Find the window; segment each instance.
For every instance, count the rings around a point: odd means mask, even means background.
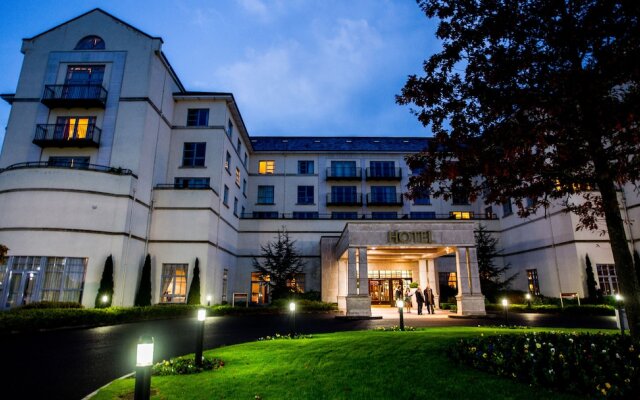
[[[396,213],[398,212],[372,212],[371,217],[372,215],[372,219],[397,219],[398,214]]]
[[[227,130],[227,134],[229,138],[232,138],[234,125],[233,124],[231,120],[228,120]]]
[[[93,138],[93,135],[95,127],[95,117],[58,117],[55,124],[53,134],[53,139],[58,140],[72,140]]]
[[[396,186],[371,186],[371,197],[370,201],[376,203],[394,203],[397,201],[396,190]]]
[[[391,161],[370,161],[369,176],[374,177],[392,177],[396,176],[395,169],[395,162]]]
[[[238,187],[240,187],[241,176],[240,169],[237,167],[236,166],[235,173],[235,182]]]
[[[223,204],[227,206],[228,206],[229,190],[228,186],[226,185],[224,185],[223,198]]]
[[[41,301],[59,301],[80,302],[84,282],[86,259],[80,258],[70,258],[48,257],[46,263],[44,281],[42,286]]]
[[[468,193],[460,188],[452,187],[452,205],[467,205],[469,204]]]
[[[225,162],[224,167],[226,171],[230,174],[231,155],[228,151],[227,151],[226,154]]]
[[[101,86],[103,81],[105,68],[105,65],[83,65],[81,66],[68,66],[65,81],[65,85],[78,86]],[[72,96],[71,93],[67,93],[69,98],[81,98],[78,96]]]
[[[297,204],[306,204],[306,205],[315,203],[314,202],[314,186],[298,186],[297,189]]]
[[[277,211],[254,211],[252,215],[254,219],[272,219],[280,217]]]
[[[233,214],[236,216],[238,216],[238,212],[237,214],[238,208],[238,198],[236,197],[234,197]]]
[[[236,150],[239,156],[241,149],[241,140],[238,138],[236,146]]]
[[[258,188],[257,204],[274,204],[274,186],[267,186],[259,185]]]
[[[269,276],[264,276],[259,272],[251,272],[251,302],[257,304],[264,304],[269,302]]]
[[[187,272],[188,264],[162,264],[162,272],[161,303],[184,303],[186,299],[187,281]]]
[[[331,203],[357,203],[357,191],[356,186],[332,186],[331,189]]]
[[[475,216],[473,212],[465,211],[453,211],[451,212],[450,213],[450,219],[471,219]]]
[[[248,155],[245,151],[243,160],[243,164],[246,168],[248,160]]]
[[[241,213],[240,215],[243,219],[245,216],[245,208],[243,205],[241,208]]]
[[[81,39],[75,46],[74,50],[105,50],[105,42],[99,36],[91,35],[92,36],[87,36]]]
[[[357,175],[356,162],[354,161],[332,161],[329,175],[335,177],[354,177]]]
[[[536,296],[540,295],[540,290],[538,278],[537,269],[526,269],[528,284],[528,292]]]
[[[619,293],[619,290],[617,276],[614,264],[596,264],[596,269],[598,277],[599,288],[602,292],[603,295],[613,295]]]
[[[308,160],[299,160],[298,163],[298,174],[306,175],[310,175],[314,174],[314,161]]]
[[[222,288],[222,302],[226,302],[227,301],[228,281],[228,269],[224,269],[223,271]]]
[[[489,206],[485,208],[485,215],[487,219],[493,219],[494,217],[492,206]]]
[[[183,158],[182,167],[201,167],[205,165],[206,142],[185,142],[183,149]]]
[[[457,290],[457,277],[456,272],[440,272],[439,275],[439,280],[440,286],[441,288],[446,287]]]
[[[420,220],[435,219],[436,217],[436,213],[431,211],[427,212],[410,212],[410,218],[413,219],[422,219]]]
[[[430,191],[425,189],[419,192],[418,197],[414,198],[414,205],[431,205],[430,195]]]
[[[293,279],[288,279],[286,282],[287,287],[288,287],[297,293],[304,293],[305,283],[305,274],[303,273],[296,273]]]
[[[273,174],[275,170],[275,161],[271,160],[262,160],[260,161],[259,162],[259,171],[258,169],[259,174]]]
[[[529,197],[526,197],[525,202],[527,208],[532,208],[534,206],[534,202],[533,198]]]
[[[87,168],[89,165],[90,157],[75,157],[53,156],[48,158],[48,166],[64,167],[71,168]]]
[[[292,217],[293,215],[293,219],[318,219],[319,217],[319,213],[317,212],[293,212]]]
[[[508,198],[502,205],[503,213],[503,217],[505,217],[510,215],[513,213],[512,209],[511,198]]]
[[[176,177],[174,180],[174,188],[179,188],[200,189],[206,189],[210,187],[210,178],[200,177]]]
[[[187,120],[187,126],[208,126],[209,109],[188,109]]]
[[[331,218],[334,219],[356,219],[359,217],[358,216],[357,212],[332,212],[331,214]]]
[[[247,183],[246,179],[243,179],[242,186],[242,191],[243,195],[247,196],[246,195]]]

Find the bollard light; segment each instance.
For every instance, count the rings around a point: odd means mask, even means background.
[[[101,301],[104,305],[105,304],[108,302],[109,298],[109,296],[105,294],[101,296]]]
[[[531,295],[530,293],[526,293],[525,297],[526,297],[527,302],[527,306],[530,310],[531,306]]]
[[[502,304],[504,308],[505,320],[505,325],[508,326],[508,300],[505,298],[502,299]]]
[[[616,301],[618,312],[618,318],[620,326],[620,329],[621,335],[624,335],[624,319],[622,313],[622,305],[623,297],[618,293],[614,296]]]
[[[202,357],[203,349],[204,327],[206,316],[206,309],[200,308],[197,313],[197,321],[198,321],[196,329],[196,340],[195,359],[194,359],[196,367],[201,367],[202,363],[203,355]]]
[[[198,309],[197,317],[198,321],[204,321],[206,317],[206,310],[204,309]]]
[[[212,296],[210,295],[208,295],[206,296],[207,306],[210,306],[211,304]]]
[[[294,302],[290,302],[289,306],[289,310],[292,312],[295,312],[296,308],[296,304]]]
[[[398,299],[397,301],[396,299],[396,305],[398,308],[399,316],[400,330],[403,331],[404,331],[404,321],[403,314],[404,302],[402,299]]]
[[[140,336],[137,346],[136,361],[135,385],[134,398],[136,400],[148,400],[150,396],[151,367],[153,363],[154,341],[152,336]]]
[[[291,324],[290,328],[290,332],[291,336],[295,336],[295,319],[296,303],[294,302],[290,302],[289,305],[289,309],[291,313],[290,320]]]

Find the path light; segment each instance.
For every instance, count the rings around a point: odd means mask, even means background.
[[[502,304],[504,309],[505,321],[505,325],[508,326],[508,302],[507,298],[503,298],[502,300]]]
[[[153,337],[145,335],[140,337],[137,345],[136,362],[135,385],[134,400],[150,400],[150,394],[151,368],[153,363],[154,343]]]
[[[196,328],[196,339],[195,362],[196,367],[202,367],[203,356],[202,355],[203,351],[203,347],[204,327],[206,316],[206,310],[202,308],[198,309],[197,316],[198,325]]]
[[[207,306],[210,306],[211,305],[211,301],[212,297],[211,295],[208,295],[206,296]]]
[[[623,297],[618,293],[619,294],[615,294],[615,298],[617,306],[618,314],[618,320],[619,322],[621,335],[624,335],[624,320],[622,312],[622,307]]]
[[[396,305],[398,309],[399,314],[400,326],[400,330],[403,331],[404,331],[404,321],[403,314],[404,302],[402,299],[398,299],[397,301],[396,299]]]
[[[531,310],[531,295],[532,294],[528,293],[525,295],[527,302],[529,310],[530,308]]]
[[[107,304],[108,300],[109,300],[109,296],[105,294],[101,296],[101,301],[103,304]]]
[[[295,319],[296,303],[294,302],[290,302],[289,305],[289,310],[291,313],[290,322],[291,320],[291,335],[294,336],[295,334]]]

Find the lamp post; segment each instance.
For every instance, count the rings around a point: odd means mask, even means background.
[[[206,298],[207,302],[207,306],[210,306],[211,305],[211,301],[212,297],[211,295],[207,295]]]
[[[144,335],[140,337],[137,346],[135,383],[134,400],[150,400],[150,394],[151,367],[153,362],[154,342],[153,337]]]
[[[505,321],[505,325],[508,326],[508,300],[505,298],[502,299],[502,304],[504,309]]]
[[[196,339],[195,362],[196,367],[202,367],[203,340],[204,332],[204,324],[206,316],[206,309],[198,309],[197,317],[198,325],[196,329]]]
[[[527,301],[527,305],[528,309],[531,309],[531,294],[529,293],[528,292],[525,296]]]
[[[291,327],[290,331],[292,337],[293,336],[295,335],[295,319],[296,303],[294,302],[290,302],[289,305],[289,309],[291,313],[290,322],[291,320]]]
[[[399,315],[400,330],[403,331],[404,331],[404,320],[403,315],[404,301],[400,299],[396,300],[396,305],[398,309]]]
[[[618,313],[618,320],[620,327],[620,331],[621,335],[624,335],[624,320],[622,312],[622,306],[621,308],[623,298],[620,294],[616,294],[615,297]]]

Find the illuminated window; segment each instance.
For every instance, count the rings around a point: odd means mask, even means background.
[[[538,278],[537,269],[528,269],[527,271],[526,269],[528,284],[528,289],[529,293],[530,293],[537,296],[540,295],[540,291]]]
[[[263,161],[259,161],[259,171],[258,169],[259,174],[273,174],[275,170],[275,161],[271,160],[261,160]]]
[[[187,271],[188,264],[163,264],[162,269],[162,278],[161,297],[160,301],[163,303],[183,303],[186,301]]]
[[[226,154],[225,162],[224,167],[226,171],[230,174],[231,155],[228,151],[227,151]]]
[[[77,44],[73,50],[105,50],[105,42],[99,36],[91,35],[92,36],[87,36],[81,39]]]
[[[259,272],[251,272],[251,302],[257,304],[264,304],[269,302],[269,283],[270,279],[268,275],[263,277],[263,275]]]
[[[238,187],[240,187],[241,178],[241,174],[239,168],[236,167],[235,172],[235,182]]]
[[[617,276],[614,264],[596,264],[596,269],[598,277],[599,287],[602,291],[602,295],[613,295],[620,292],[619,291]]]
[[[304,293],[305,291],[305,274],[303,273],[299,273],[294,275],[296,276],[292,279],[288,279],[286,282],[287,287],[288,287],[297,293]]]
[[[448,291],[450,295],[455,295],[455,291],[457,290],[457,276],[456,272],[439,272],[439,279],[440,289],[444,291]]]
[[[95,117],[58,117],[54,128],[53,139],[58,140],[92,139],[95,126]]]
[[[457,277],[456,272],[451,272],[448,274],[447,285],[447,286],[453,289],[457,289]]]
[[[473,212],[465,211],[453,211],[451,212],[450,213],[450,218],[453,219],[472,219],[474,215],[474,213]]]

